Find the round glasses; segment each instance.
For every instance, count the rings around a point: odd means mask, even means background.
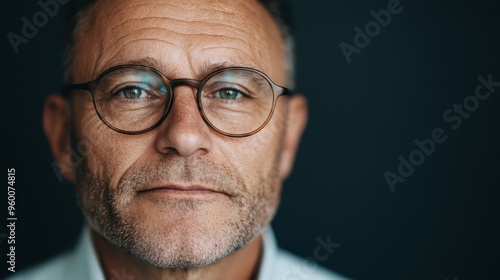
[[[289,89],[276,85],[269,77],[259,70],[245,67],[232,67],[220,69],[209,74],[201,80],[187,79],[179,79],[169,80],[159,71],[150,67],[139,65],[119,65],[106,70],[94,80],[87,83],[69,85],[63,88],[63,94],[67,96],[75,90],[85,90],[92,93],[94,106],[99,118],[110,128],[120,133],[133,135],[147,132],[159,126],[166,117],[174,101],[174,88],[181,85],[193,86],[197,89],[196,99],[199,110],[205,122],[216,131],[224,135],[232,137],[244,137],[252,135],[263,129],[272,117],[278,96],[292,94]]]

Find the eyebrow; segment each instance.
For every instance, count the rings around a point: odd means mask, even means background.
[[[239,66],[241,65],[229,65],[228,62],[218,63],[220,64],[205,62],[202,66],[198,67],[198,73],[203,73],[204,75],[208,75],[208,74],[221,69],[229,67]]]
[[[131,64],[147,66],[158,70],[161,71],[161,69],[168,69],[167,65],[151,57],[145,57],[143,58],[137,59],[124,61],[124,62],[120,64],[127,65]]]
[[[214,63],[206,62],[202,64],[195,69],[196,71],[197,77],[189,77],[187,78],[201,79],[213,72],[224,68],[231,67],[247,67],[254,68],[256,67],[249,66],[242,64],[236,64],[225,61],[221,63]],[[169,77],[168,74],[170,73],[164,73],[163,69],[165,70],[172,69],[167,64],[163,63],[152,57],[144,57],[144,58],[129,60],[123,62],[122,65],[131,64],[147,66],[156,69],[162,73],[170,79],[183,78],[187,77]]]

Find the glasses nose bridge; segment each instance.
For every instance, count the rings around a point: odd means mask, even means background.
[[[173,96],[175,96],[174,91],[175,88],[184,85],[192,87],[196,89],[196,93],[195,98],[198,110],[201,111],[202,109],[199,98],[199,93],[202,82],[194,79],[184,78],[186,79],[177,79],[171,80],[169,81],[169,85],[172,91]]]
[[[176,79],[170,81],[170,86],[172,90],[179,86],[185,85],[196,88],[198,90],[202,82],[194,79]]]

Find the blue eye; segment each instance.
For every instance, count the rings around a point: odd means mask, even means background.
[[[218,90],[215,95],[217,97],[223,99],[237,99],[242,97],[242,93],[239,91],[234,89],[228,88],[224,88],[219,90]]]
[[[126,87],[128,88],[121,89],[117,94],[127,99],[137,99],[144,98],[148,96],[148,93],[144,90],[140,88],[136,87]]]

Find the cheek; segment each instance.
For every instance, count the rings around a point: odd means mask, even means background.
[[[91,169],[98,172],[110,181],[110,186],[116,186],[123,175],[130,167],[134,165],[146,151],[141,150],[142,145],[138,145],[136,141],[132,141],[127,139],[123,139],[123,136],[113,131],[111,133],[107,131],[103,132],[96,135],[89,142],[92,148],[87,158],[88,164]],[[97,129],[94,131],[98,132],[101,131]]]
[[[84,146],[84,157],[90,172],[104,177],[110,180],[111,186],[116,186],[120,178],[125,172],[145,151],[143,149],[147,146],[141,143],[144,141],[138,141],[137,136],[124,135],[114,131],[105,125],[99,118],[95,112],[93,106],[86,106],[79,110],[75,110],[75,120],[74,124],[76,140],[76,146]]]
[[[270,122],[265,128],[256,134],[245,138],[233,139],[229,142],[217,143],[225,158],[247,183],[251,185],[256,183],[256,181],[269,174],[277,169],[282,146],[283,125],[278,122]]]
[[[281,154],[282,145],[286,120],[286,114],[284,114],[284,110],[280,106],[276,106],[276,109],[271,119],[267,124],[261,131],[254,135],[250,136],[248,146],[250,147],[249,152],[253,153],[256,156],[262,157],[269,162],[272,158],[273,159]]]

